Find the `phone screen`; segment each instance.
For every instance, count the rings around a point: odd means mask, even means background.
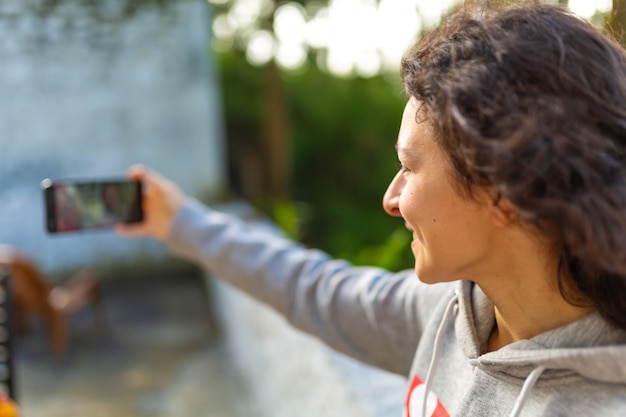
[[[59,233],[93,229],[105,229],[110,228],[119,223],[135,223],[143,220],[143,212],[141,202],[141,183],[137,181],[118,180],[80,181],[55,181],[47,179],[42,182],[45,203],[47,230],[51,233]]]

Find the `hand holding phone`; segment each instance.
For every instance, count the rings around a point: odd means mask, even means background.
[[[142,185],[140,181],[118,180],[57,180],[45,179],[41,183],[44,195],[47,232],[52,233],[64,233],[84,230],[105,229],[110,229],[119,224],[129,224],[141,222],[143,218],[142,195]]]
[[[125,237],[152,237],[162,241],[166,240],[171,230],[173,220],[184,205],[188,197],[175,183],[156,172],[142,165],[134,165],[128,171],[128,178],[135,181],[140,181],[145,188],[143,195],[143,202],[144,220],[138,224],[118,224],[115,229],[118,234]]]

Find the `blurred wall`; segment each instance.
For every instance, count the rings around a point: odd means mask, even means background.
[[[0,5],[0,236],[0,241],[20,247],[32,255],[50,272],[94,264],[131,263],[138,259],[162,259],[165,255],[163,246],[147,239],[125,240],[108,231],[52,236],[45,232],[42,195],[40,185],[42,178],[88,178],[124,176],[128,166],[136,162],[146,163],[173,179],[187,192],[205,200],[220,193],[225,187],[225,161],[222,140],[220,100],[209,50],[210,10],[205,0],[1,0]]]

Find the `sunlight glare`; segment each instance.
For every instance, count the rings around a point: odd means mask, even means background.
[[[226,17],[217,15],[212,26],[217,38],[231,39],[237,35],[245,39],[246,33],[252,33],[246,51],[249,61],[261,66],[275,55],[277,62],[284,68],[294,69],[306,63],[308,47],[325,51],[318,57],[324,61],[322,67],[337,75],[349,75],[354,73],[367,78],[382,71],[397,71],[402,56],[424,26],[429,27],[439,23],[442,15],[458,4],[458,0],[330,0],[327,6],[321,4],[305,9],[300,3],[290,2],[281,4],[275,11],[273,22],[274,38],[270,32],[258,30],[258,15],[267,16],[273,4],[270,0],[233,0],[233,6]],[[569,0],[569,10],[582,17],[590,18],[597,12],[610,12],[613,0]],[[217,5],[227,0],[208,0]]]
[[[322,48],[329,44],[329,13],[327,8],[323,8],[306,24],[305,37],[307,43],[314,48]]]
[[[276,62],[282,67],[289,70],[294,70],[303,66],[306,61],[306,50],[304,45],[295,43],[283,43],[285,42],[279,44],[276,54]]]
[[[273,55],[275,46],[275,40],[270,32],[264,30],[260,30],[255,32],[250,36],[246,51],[246,56],[249,62],[255,65],[263,65],[270,61]]]
[[[597,0],[593,1],[585,0],[569,0],[569,9],[573,12],[583,17],[588,18],[592,17],[596,11],[605,12],[612,10],[612,0]]]
[[[370,76],[374,70],[378,72],[382,68],[397,68],[401,57],[407,47],[419,31],[420,23],[415,11],[415,5],[412,1],[382,0],[378,4],[374,1],[365,2],[357,0],[332,0],[326,15],[317,16],[312,23],[320,26],[310,26],[311,32],[306,39],[315,39],[319,46],[324,38],[312,29],[323,30],[327,37],[324,45],[328,51],[326,66],[332,72],[339,75],[347,75],[354,71],[364,76]]]
[[[268,10],[271,10],[271,4],[266,0],[235,0],[228,14],[229,22],[234,29],[243,29],[248,28],[257,20],[258,16],[266,14]]]
[[[371,49],[364,52],[358,59],[355,64],[356,73],[362,77],[367,78],[372,77],[379,73],[381,68],[381,58],[379,53],[375,49]]]
[[[305,11],[298,3],[287,3],[278,7],[274,15],[274,32],[279,41],[284,42],[302,44],[305,40],[306,23],[304,15]]]
[[[449,10],[453,5],[458,4],[458,0],[441,0],[437,1],[429,0],[417,0],[417,8],[424,24],[429,27],[433,26],[439,23],[441,16]]]
[[[421,24],[418,16],[416,12],[415,3],[411,1],[398,2],[397,0],[381,0],[378,9],[377,18],[380,28],[380,38],[377,46],[382,54],[382,65],[387,69],[394,69],[398,67],[401,58],[407,48],[421,30]]]
[[[362,48],[361,35],[360,30],[366,23],[364,22],[369,16],[360,0],[332,0],[329,5],[328,26],[328,31],[329,41],[326,46],[328,50],[327,65],[330,71],[338,75],[349,75],[352,71],[355,61],[357,60]],[[346,22],[352,22],[354,25],[350,27],[346,26]]]
[[[234,30],[230,23],[230,22],[226,15],[222,15],[216,16],[213,22],[213,31],[218,38],[231,38],[234,34]]]

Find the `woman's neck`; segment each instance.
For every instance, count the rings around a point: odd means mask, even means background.
[[[501,276],[496,280],[477,283],[494,304],[495,316],[495,325],[489,340],[489,350],[492,351],[519,340],[531,338],[539,334],[573,322],[595,311],[594,307],[574,305],[568,302],[562,294],[559,288],[556,272],[552,274],[546,273],[546,269],[538,269],[533,272],[528,270],[528,263],[525,268],[521,268],[523,274],[512,274],[505,277]],[[557,267],[548,270],[556,271]]]
[[[488,341],[488,351],[494,351],[514,342],[525,339],[529,339],[542,333],[568,324],[578,320],[594,311],[594,309],[574,306],[566,303],[565,305],[555,300],[555,303],[548,308],[544,309],[537,308],[534,306],[525,310],[509,309],[504,315],[499,308],[495,306],[495,323]]]
[[[515,233],[514,236],[509,236],[512,250],[503,250],[497,267],[491,270],[492,274],[485,274],[480,279],[475,281],[494,304],[495,314],[495,324],[488,345],[489,352],[495,350],[522,339],[529,339],[539,334],[576,321],[594,311],[594,307],[573,305],[566,300],[560,290],[559,280],[558,255],[535,237],[531,237],[523,233]]]

